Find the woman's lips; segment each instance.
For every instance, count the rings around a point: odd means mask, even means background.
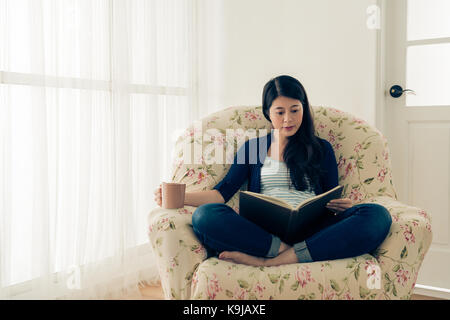
[[[292,126],[288,127],[284,127],[284,129],[288,130],[288,131],[293,129],[294,127],[295,126]]]

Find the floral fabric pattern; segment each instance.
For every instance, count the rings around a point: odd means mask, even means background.
[[[273,267],[255,267],[223,261],[213,257],[206,259],[206,251],[193,232],[191,216],[197,207],[188,206],[178,209],[153,208],[148,217],[148,234],[158,266],[165,299],[397,299],[410,299],[421,264],[432,240],[431,217],[424,210],[401,203],[397,199],[392,177],[389,148],[385,137],[375,128],[350,114],[333,108],[320,106],[311,107],[317,136],[331,142],[335,153],[339,177],[339,184],[344,186],[342,197],[348,197],[355,203],[379,203],[387,208],[393,220],[390,232],[383,243],[374,253],[346,259],[292,264]],[[172,167],[172,181],[186,183],[186,191],[191,192],[211,189],[224,177],[232,162],[237,150],[247,139],[270,133],[270,123],[263,117],[261,106],[230,107],[201,119],[201,129],[192,124],[178,139],[175,146],[176,154]],[[226,204],[238,212],[238,191]],[[185,151],[194,150],[189,158]],[[240,189],[246,191],[246,182]]]

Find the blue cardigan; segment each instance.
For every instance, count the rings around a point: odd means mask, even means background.
[[[247,190],[253,192],[260,193],[260,178],[261,168],[263,165],[272,140],[273,130],[268,135],[247,140],[239,149],[234,158],[234,160],[227,174],[213,189],[218,190],[224,199],[226,204],[234,194],[239,190],[244,182],[248,179],[248,183]],[[325,155],[320,163],[321,168],[326,170],[328,174],[324,175],[320,180],[320,185],[313,190],[317,195],[327,191],[338,185],[338,177],[337,164],[333,149],[330,143],[324,139],[318,138],[322,143],[322,145],[325,149]]]

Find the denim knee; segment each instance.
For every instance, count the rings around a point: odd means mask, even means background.
[[[212,225],[214,218],[215,215],[213,211],[216,209],[218,205],[222,205],[219,203],[210,203],[201,205],[193,212],[192,217],[192,225],[194,229],[201,232],[205,232],[207,227]]]
[[[378,204],[372,203],[363,204],[368,214],[366,228],[364,228],[364,232],[366,232],[368,237],[370,241],[374,246],[373,250],[377,248],[384,240],[389,233],[392,222],[392,218],[388,210],[383,206]]]
[[[193,212],[192,217],[192,225],[194,229],[198,230],[202,229],[202,225],[206,224],[205,223],[204,219],[205,221],[207,218],[207,209],[209,204],[203,204],[205,205],[201,205]]]

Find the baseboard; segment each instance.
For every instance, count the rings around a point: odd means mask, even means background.
[[[450,291],[449,289],[436,287],[428,286],[417,284],[416,284],[414,289],[413,292],[415,294],[432,297],[443,299],[450,300]]]

